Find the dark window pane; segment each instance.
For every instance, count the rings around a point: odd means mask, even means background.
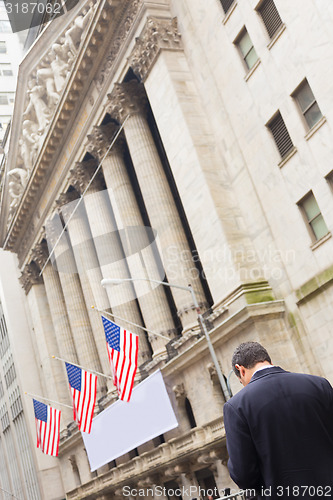
[[[227,13],[232,4],[233,4],[234,0],[221,0],[221,2],[224,12]]]

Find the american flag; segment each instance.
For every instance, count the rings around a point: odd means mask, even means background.
[[[138,348],[138,336],[128,331],[102,316],[102,319],[106,337],[108,354],[112,372],[114,384],[117,388],[118,394],[120,399],[127,402],[130,400],[135,376],[137,368]]]
[[[97,376],[82,369],[66,362],[66,368],[73,400],[73,409],[74,419],[78,424],[79,429],[83,432],[90,433],[96,400]]]
[[[33,399],[36,425],[37,439],[37,448],[39,448],[46,454],[57,457],[59,448],[60,428],[60,423],[61,411],[43,403]]]

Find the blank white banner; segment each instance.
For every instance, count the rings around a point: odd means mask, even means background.
[[[103,411],[93,419],[91,433],[89,434],[82,433],[83,438],[91,469],[93,471],[142,444],[178,426],[178,424],[160,370],[150,376],[133,389],[131,399],[129,403],[119,400]]]

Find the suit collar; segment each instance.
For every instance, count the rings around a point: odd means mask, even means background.
[[[259,379],[272,374],[279,373],[287,373],[287,372],[278,366],[271,366],[273,367],[266,368],[262,370],[260,370],[254,373],[249,383],[251,383]]]

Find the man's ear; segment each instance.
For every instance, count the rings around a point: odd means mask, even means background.
[[[240,366],[237,364],[234,365],[234,366],[237,372],[237,377],[240,378],[240,370],[239,372]]]
[[[244,366],[242,365],[240,365],[236,364],[235,366],[238,371],[239,375],[239,378],[244,377],[246,373],[246,370]]]

